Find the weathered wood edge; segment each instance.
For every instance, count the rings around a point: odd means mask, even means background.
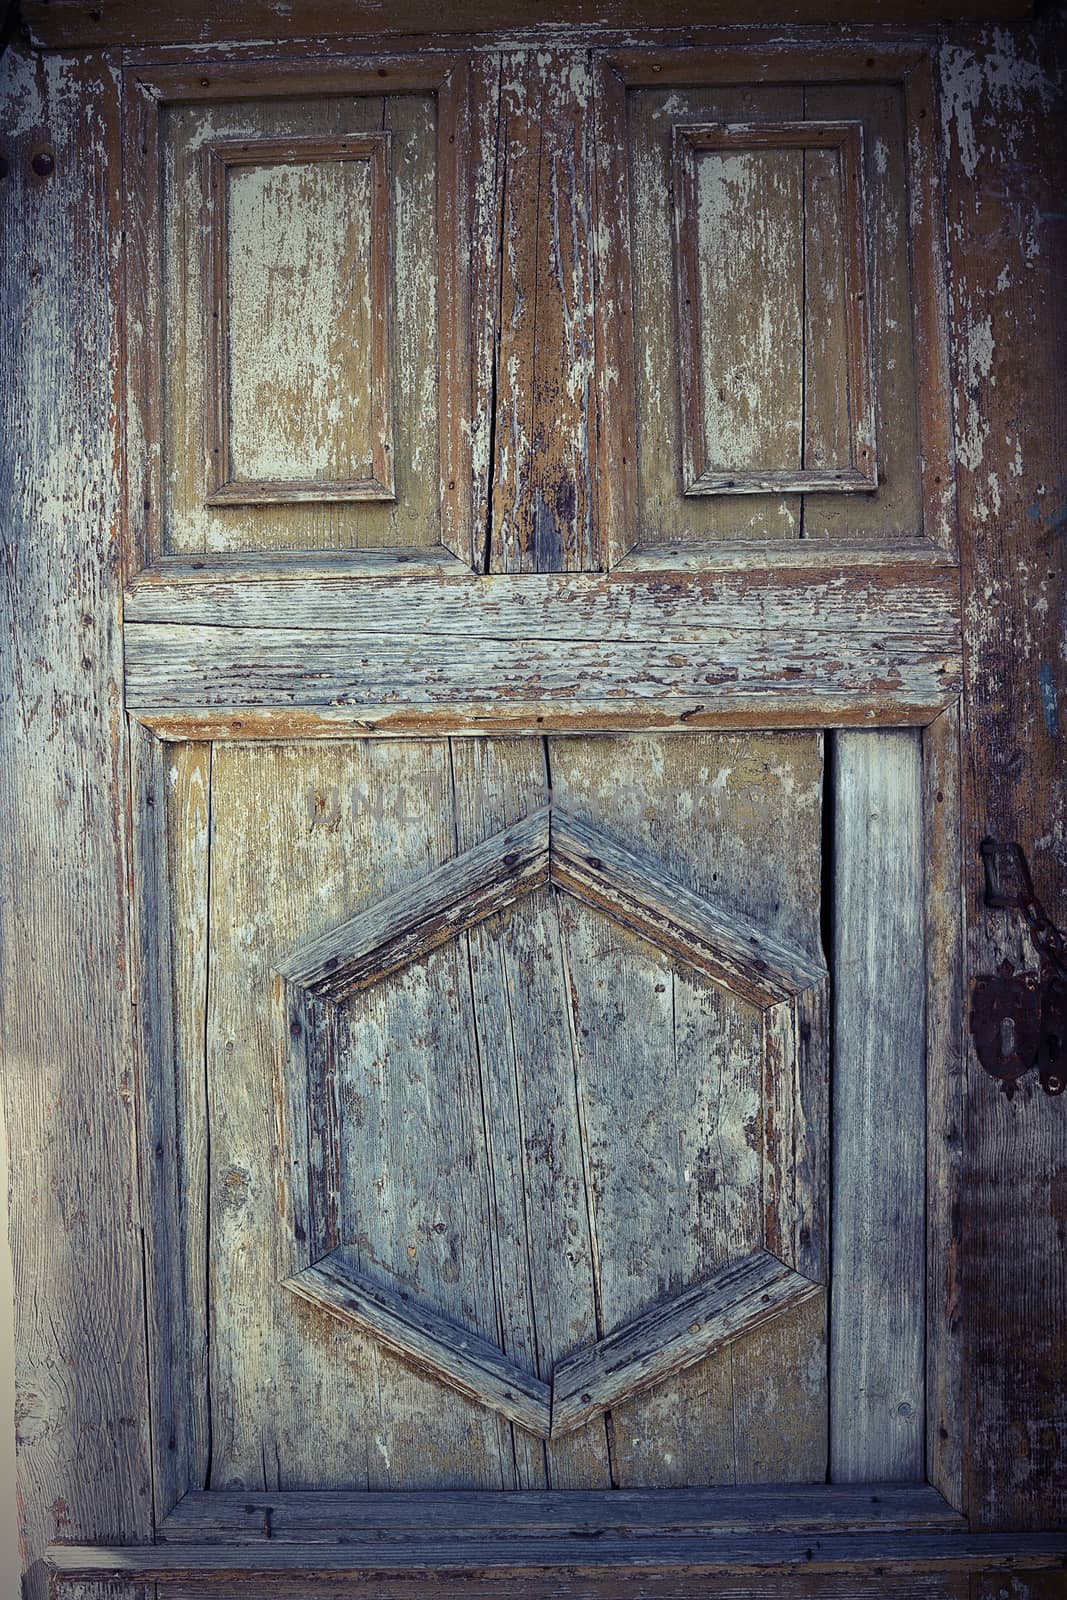
[[[138,1167],[143,1215],[146,1283],[146,1333],[152,1381],[149,1412],[153,1457],[154,1518],[164,1518],[192,1483],[194,1417],[200,1398],[192,1391],[193,1369],[183,1281],[185,1209],[181,1184],[182,1161],[181,1098],[176,1078],[172,940],[174,920],[168,857],[168,803],[163,744],[134,722],[129,729],[131,788],[131,974],[136,1000],[134,1040],[140,1132]]]
[[[545,807],[451,860],[354,917],[297,947],[277,969],[282,978],[322,999],[333,1000],[373,985],[390,973],[420,958],[549,880],[549,809]]]
[[[643,638],[655,641],[669,628],[674,636],[699,642],[710,625],[748,629],[791,622],[834,633],[925,634],[932,649],[958,650],[960,634],[958,569],[944,561],[899,560],[896,553],[792,546],[775,556],[762,547],[711,554],[707,565],[694,570],[676,548],[674,565],[641,571],[627,565],[608,574],[475,575],[411,552],[353,552],[360,564],[349,563],[349,552],[319,553],[290,562],[267,553],[221,558],[169,559],[139,574],[125,594],[125,621],[182,625],[344,627],[361,631],[444,635],[483,631],[491,636]]]
[[[926,1160],[927,1306],[926,1329],[926,1471],[932,1484],[957,1510],[963,1506],[962,1457],[966,1402],[961,1345],[961,1264],[958,1202],[962,1177],[962,1136],[966,1064],[963,981],[963,875],[961,841],[960,705],[952,706],[922,732],[923,825],[926,847],[924,889],[926,960]]]
[[[416,1304],[406,1292],[390,1290],[363,1277],[342,1260],[330,1255],[282,1282],[284,1289],[370,1335],[374,1340],[418,1370],[469,1399],[494,1410],[539,1437],[549,1436],[551,1419],[551,1392],[549,1386],[511,1363],[499,1348],[458,1326],[423,1304]]]
[[[843,733],[833,740],[832,784],[834,813],[833,938],[832,1263],[830,1471],[834,1481],[921,1476],[924,1468],[925,1190],[925,962],[923,912],[923,851],[920,735],[912,732],[872,734]]]
[[[23,1600],[42,1600],[48,1583],[41,1552],[55,1536],[141,1540],[151,1536],[153,1497],[133,1033],[128,902],[130,792],[119,638],[122,375],[119,344],[121,114],[117,57],[100,52],[44,63],[13,41],[4,54],[0,91],[10,169],[1,188],[0,411],[6,445],[0,470],[8,645],[0,654],[0,810],[5,835],[0,900],[4,1117],[12,1156],[9,1185],[11,1246],[16,1278],[17,1477]],[[55,162],[49,177],[34,174],[30,159],[46,148]]]
[[[357,1580],[378,1572],[422,1574],[486,1570],[505,1572],[567,1567],[576,1577],[608,1568],[670,1571],[675,1577],[691,1572],[802,1571],[820,1573],[875,1564],[892,1572],[936,1570],[977,1571],[994,1564],[1007,1570],[1067,1567],[1063,1534],[874,1532],[860,1534],[769,1532],[743,1535],[653,1536],[643,1540],[605,1536],[598,1539],[482,1539],[452,1543],[407,1541],[401,1546],[376,1543],[342,1547],[289,1545],[285,1547],[170,1545],[120,1547],[52,1545],[46,1554],[49,1565],[59,1582],[131,1578],[166,1580],[178,1576],[191,1580],[225,1574],[335,1576]]]
[[[737,915],[728,916],[659,867],[615,843],[608,836],[556,808],[551,817],[550,877],[553,884],[715,979],[761,1008],[789,999],[822,981],[825,970],[802,952],[791,949]]]
[[[329,1543],[345,1541],[362,1533],[383,1540],[409,1538],[413,1532],[462,1539],[483,1530],[499,1537],[518,1531],[552,1539],[562,1533],[652,1532],[676,1534],[715,1530],[741,1532],[758,1530],[831,1531],[964,1529],[965,1521],[927,1484],[876,1483],[855,1485],[765,1485],[723,1485],[708,1489],[495,1491],[421,1491],[406,1495],[375,1491],[263,1492],[190,1491],[157,1530],[161,1543]]]
[[[762,1249],[727,1266],[596,1343],[558,1362],[553,1372],[551,1436],[556,1438],[578,1429],[594,1417],[699,1362],[714,1350],[764,1325],[768,1320],[821,1294],[823,1290]]]

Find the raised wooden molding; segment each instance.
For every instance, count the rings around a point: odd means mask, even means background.
[[[673,129],[674,215],[682,359],[680,363],[683,417],[683,489],[687,495],[781,493],[800,491],[871,491],[877,488],[874,397],[867,304],[866,227],[863,180],[863,132],[861,122],[804,122],[676,124]],[[708,336],[702,318],[698,241],[699,215],[697,168],[701,153],[825,149],[837,152],[844,217],[843,270],[848,415],[848,462],[842,466],[780,468],[769,462],[762,468],[733,468],[726,462],[712,459],[707,437],[703,347]]]
[[[552,1437],[576,1430],[601,1413],[704,1359],[711,1351],[758,1328],[781,1313],[823,1295],[824,1290],[762,1249],[721,1268],[718,1272],[603,1339],[562,1360],[554,1371],[552,1393]]]
[[[395,497],[389,340],[391,262],[388,181],[389,132],[329,137],[233,140],[211,143],[204,149],[206,228],[205,282],[208,286],[205,335],[207,408],[205,417],[208,484],[206,503],[214,505],[341,501],[388,500]],[[371,457],[369,473],[357,478],[250,479],[233,476],[230,403],[230,174],[233,169],[367,162],[370,178],[368,277],[370,306],[368,403]]]
[[[735,914],[729,915],[654,864],[617,844],[601,831],[552,807],[544,807],[333,929],[302,944],[276,969],[283,979],[318,999],[335,1002],[374,984],[549,881],[763,1010],[789,1000],[824,981],[826,968]]]
[[[407,1291],[387,1288],[357,1270],[343,1247],[284,1280],[285,1289],[363,1333],[425,1375],[487,1407],[539,1437],[556,1439],[579,1429],[595,1417],[701,1361],[731,1341],[752,1332],[780,1314],[824,1294],[825,1290],[762,1249],[732,1263],[604,1338],[557,1362],[551,1386],[521,1370],[498,1348],[415,1301]]]
[[[123,156],[127,250],[126,291],[126,347],[128,459],[127,512],[130,530],[129,575],[167,557],[164,553],[162,460],[158,443],[163,436],[163,387],[161,346],[163,231],[160,115],[165,109],[194,103],[263,102],[294,97],[433,93],[437,103],[436,160],[437,308],[440,347],[439,414],[441,545],[415,550],[352,551],[353,562],[379,568],[388,559],[425,563],[428,571],[452,560],[470,568],[474,563],[470,426],[470,310],[469,65],[466,57],[445,53],[376,55],[372,62],[322,54],[266,59],[258,52],[211,63],[210,72],[180,59],[127,67],[123,76],[126,108]],[[308,495],[290,491],[288,499],[323,499],[324,491],[315,482]],[[225,432],[217,417],[205,417],[205,431]],[[303,139],[277,140],[285,149],[300,150]],[[384,250],[373,252],[381,273],[388,259]],[[391,478],[375,469],[374,480],[390,486]],[[220,476],[208,491],[213,497],[226,482]],[[270,504],[270,498],[249,494],[249,501]],[[379,415],[388,418],[388,394]],[[233,558],[239,568],[247,558],[239,553]],[[237,504],[231,492],[222,501]]]
[[[599,829],[546,805],[336,927],[301,944],[278,968],[275,1017],[286,1044],[281,1056],[283,1136],[287,1149],[292,1264],[284,1287],[372,1338],[418,1370],[542,1437],[557,1437],[583,1426],[590,1418],[701,1360],[714,1349],[760,1326],[768,1319],[824,1293],[824,1226],[806,1186],[817,1188],[827,1084],[821,1015],[827,973],[821,963],[734,914],[727,913],[649,860],[620,845]],[[768,1142],[763,1199],[766,1248],[724,1267],[594,1344],[559,1361],[551,1386],[513,1365],[504,1351],[415,1300],[406,1290],[369,1279],[322,1209],[323,1173],[314,1163],[317,1085],[333,1058],[331,1006],[376,983],[548,884],[578,899],[728,989],[763,1013],[763,1048],[776,1137]],[[806,1173],[799,1183],[789,1164],[799,1160]]]
[[[940,210],[940,153],[931,39],[854,29],[846,36],[805,31],[781,32],[766,38],[691,33],[681,46],[662,35],[647,42],[605,40],[596,95],[613,140],[626,128],[629,90],[799,84],[824,85],[900,84],[908,136],[906,153],[922,524],[911,531],[927,545],[948,552],[955,550],[957,526],[945,286],[943,221]],[[631,311],[627,310],[624,327],[611,331],[612,363],[599,377],[598,405],[606,434],[631,440],[637,427]],[[601,220],[598,244],[601,273],[610,279],[626,250],[631,206],[628,166],[612,162],[609,140],[597,184],[612,196],[612,207]],[[663,530],[617,519],[601,533],[608,564],[645,565],[640,546],[653,553],[649,566],[664,566]],[[600,488],[605,505],[632,506],[637,492],[634,451],[605,456],[604,469],[615,474],[614,486]],[[699,565],[708,547],[696,544],[684,565]]]
[[[323,1000],[336,1001],[371,985],[450,940],[549,880],[549,808],[542,808],[512,827],[457,857],[363,913],[299,947],[278,970],[283,979]]]
[[[290,1292],[365,1333],[408,1364],[468,1398],[482,1404],[536,1435],[547,1438],[551,1431],[551,1387],[512,1364],[497,1347],[453,1323],[434,1310],[416,1305],[409,1293],[376,1284],[348,1263],[342,1248],[283,1281]]]

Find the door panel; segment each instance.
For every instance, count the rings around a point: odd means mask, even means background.
[[[448,1339],[471,1334],[547,1385],[559,1363],[766,1246],[808,1279],[821,1280],[826,1074],[820,1001],[756,1005],[677,954],[550,881],[334,1005],[296,993],[278,977],[297,946],[375,907],[548,801],[646,865],[819,967],[822,759],[819,735],[694,735],[671,739],[475,740],[216,746],[211,756],[206,843],[203,747],[169,746],[167,795],[178,936],[174,952],[181,1133],[187,1168],[188,1261],[205,1250],[209,1277],[188,1299],[192,1348],[206,1351],[210,1487],[610,1487],[825,1477],[828,1366],[820,1295],[621,1401],[572,1432],[546,1440],[464,1396],[346,1316],[289,1291],[284,1282],[339,1250],[346,1271],[443,1321]]]

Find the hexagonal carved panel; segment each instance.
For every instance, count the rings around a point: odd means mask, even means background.
[[[415,1368],[542,1437],[559,1437],[823,1291],[819,1171],[826,1083],[822,1011],[826,973],[818,962],[718,906],[584,822],[547,806],[293,952],[280,970],[289,1029],[284,1096],[294,1267],[285,1287],[367,1335]],[[362,1212],[350,1238],[338,1209],[346,1173],[337,1127],[344,1113],[365,1121],[375,1080],[383,1099],[397,1075],[414,1080],[410,1096],[384,1112],[402,1123],[379,1167],[402,1162],[411,1138],[435,1144],[434,1118],[449,1123],[448,1149],[436,1155],[436,1172],[477,1163],[474,1145],[489,1139],[486,1078],[499,1077],[494,1057],[510,1049],[521,1077],[514,1007],[528,1007],[548,1058],[556,1004],[568,1016],[582,1148],[576,1154],[545,1112],[542,1126],[527,1127],[518,1108],[502,1139],[521,1150],[519,1197],[492,1178],[494,1227],[525,1237],[524,1295],[533,1299],[542,1273],[596,1276],[599,1214],[610,1205],[632,1232],[623,1273],[640,1280],[636,1314],[610,1318],[599,1302],[594,1338],[561,1331],[554,1360],[498,1327],[481,1328],[460,1284],[448,1309],[433,1304],[406,1279],[399,1238],[443,1231],[440,1196],[430,1196],[418,1223],[381,1199],[374,1233]],[[637,1024],[626,1008],[628,989],[647,1010],[665,993],[669,976],[672,1038],[688,1027],[690,1050],[707,1052],[723,1033],[747,1042],[746,1082],[759,1085],[733,1116],[744,1159],[733,1168],[723,1149],[721,1119],[731,1116],[728,1090],[720,1094],[717,1166],[699,1152],[665,1151],[656,1116],[654,1062],[640,1092],[608,1062],[592,1087],[580,1083],[579,1063],[612,1049],[610,1015],[628,1038]],[[474,929],[497,937],[518,904],[545,895],[570,897],[648,956],[613,984],[611,940],[594,938],[582,973],[575,972],[561,923],[558,935],[568,1006],[539,991],[529,929],[512,931],[524,988],[505,997],[511,1043],[474,1031],[481,1103],[449,1089],[443,1031],[466,979],[475,987]],[[715,1241],[713,1270],[688,1283],[667,1282],[651,1257],[649,1228],[663,1224],[707,1230],[703,1191],[722,1183],[750,1220],[738,1229],[741,1249]],[[389,979],[405,985],[401,1024],[367,1012],[353,1023],[344,1009]],[[580,1189],[588,1215],[591,1246],[585,1254],[556,1212],[565,1191],[574,1209]],[[611,1115],[619,1126],[618,1149],[633,1169],[613,1167],[609,1197],[602,1148]],[[352,1033],[362,1039],[366,1082],[354,1084],[346,1070]],[[676,1016],[678,975],[699,988],[688,1023]],[[446,947],[465,936],[468,959],[441,965]],[[716,1020],[699,998],[717,992],[728,1010]],[[368,1169],[358,1181],[386,1190],[389,1174]],[[479,1254],[477,1221],[468,1219],[467,1253]],[[410,1109],[429,1105],[430,1124],[409,1122]],[[678,1171],[664,1190],[660,1168],[673,1160]],[[456,1283],[461,1269],[445,1260],[443,1282]],[[435,1163],[421,1147],[410,1154],[429,1170]],[[676,1127],[667,1145],[684,1145],[688,1130]],[[542,1173],[541,1191],[530,1180],[532,1166]]]

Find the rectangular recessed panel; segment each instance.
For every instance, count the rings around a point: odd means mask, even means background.
[[[228,141],[207,150],[211,206],[209,326],[209,504],[392,498],[393,488],[388,345],[389,300],[387,169],[388,134],[382,132],[328,139]]]
[[[673,130],[675,223],[681,346],[683,488],[687,495],[876,489],[877,483],[868,320],[860,122],[676,123]]]

